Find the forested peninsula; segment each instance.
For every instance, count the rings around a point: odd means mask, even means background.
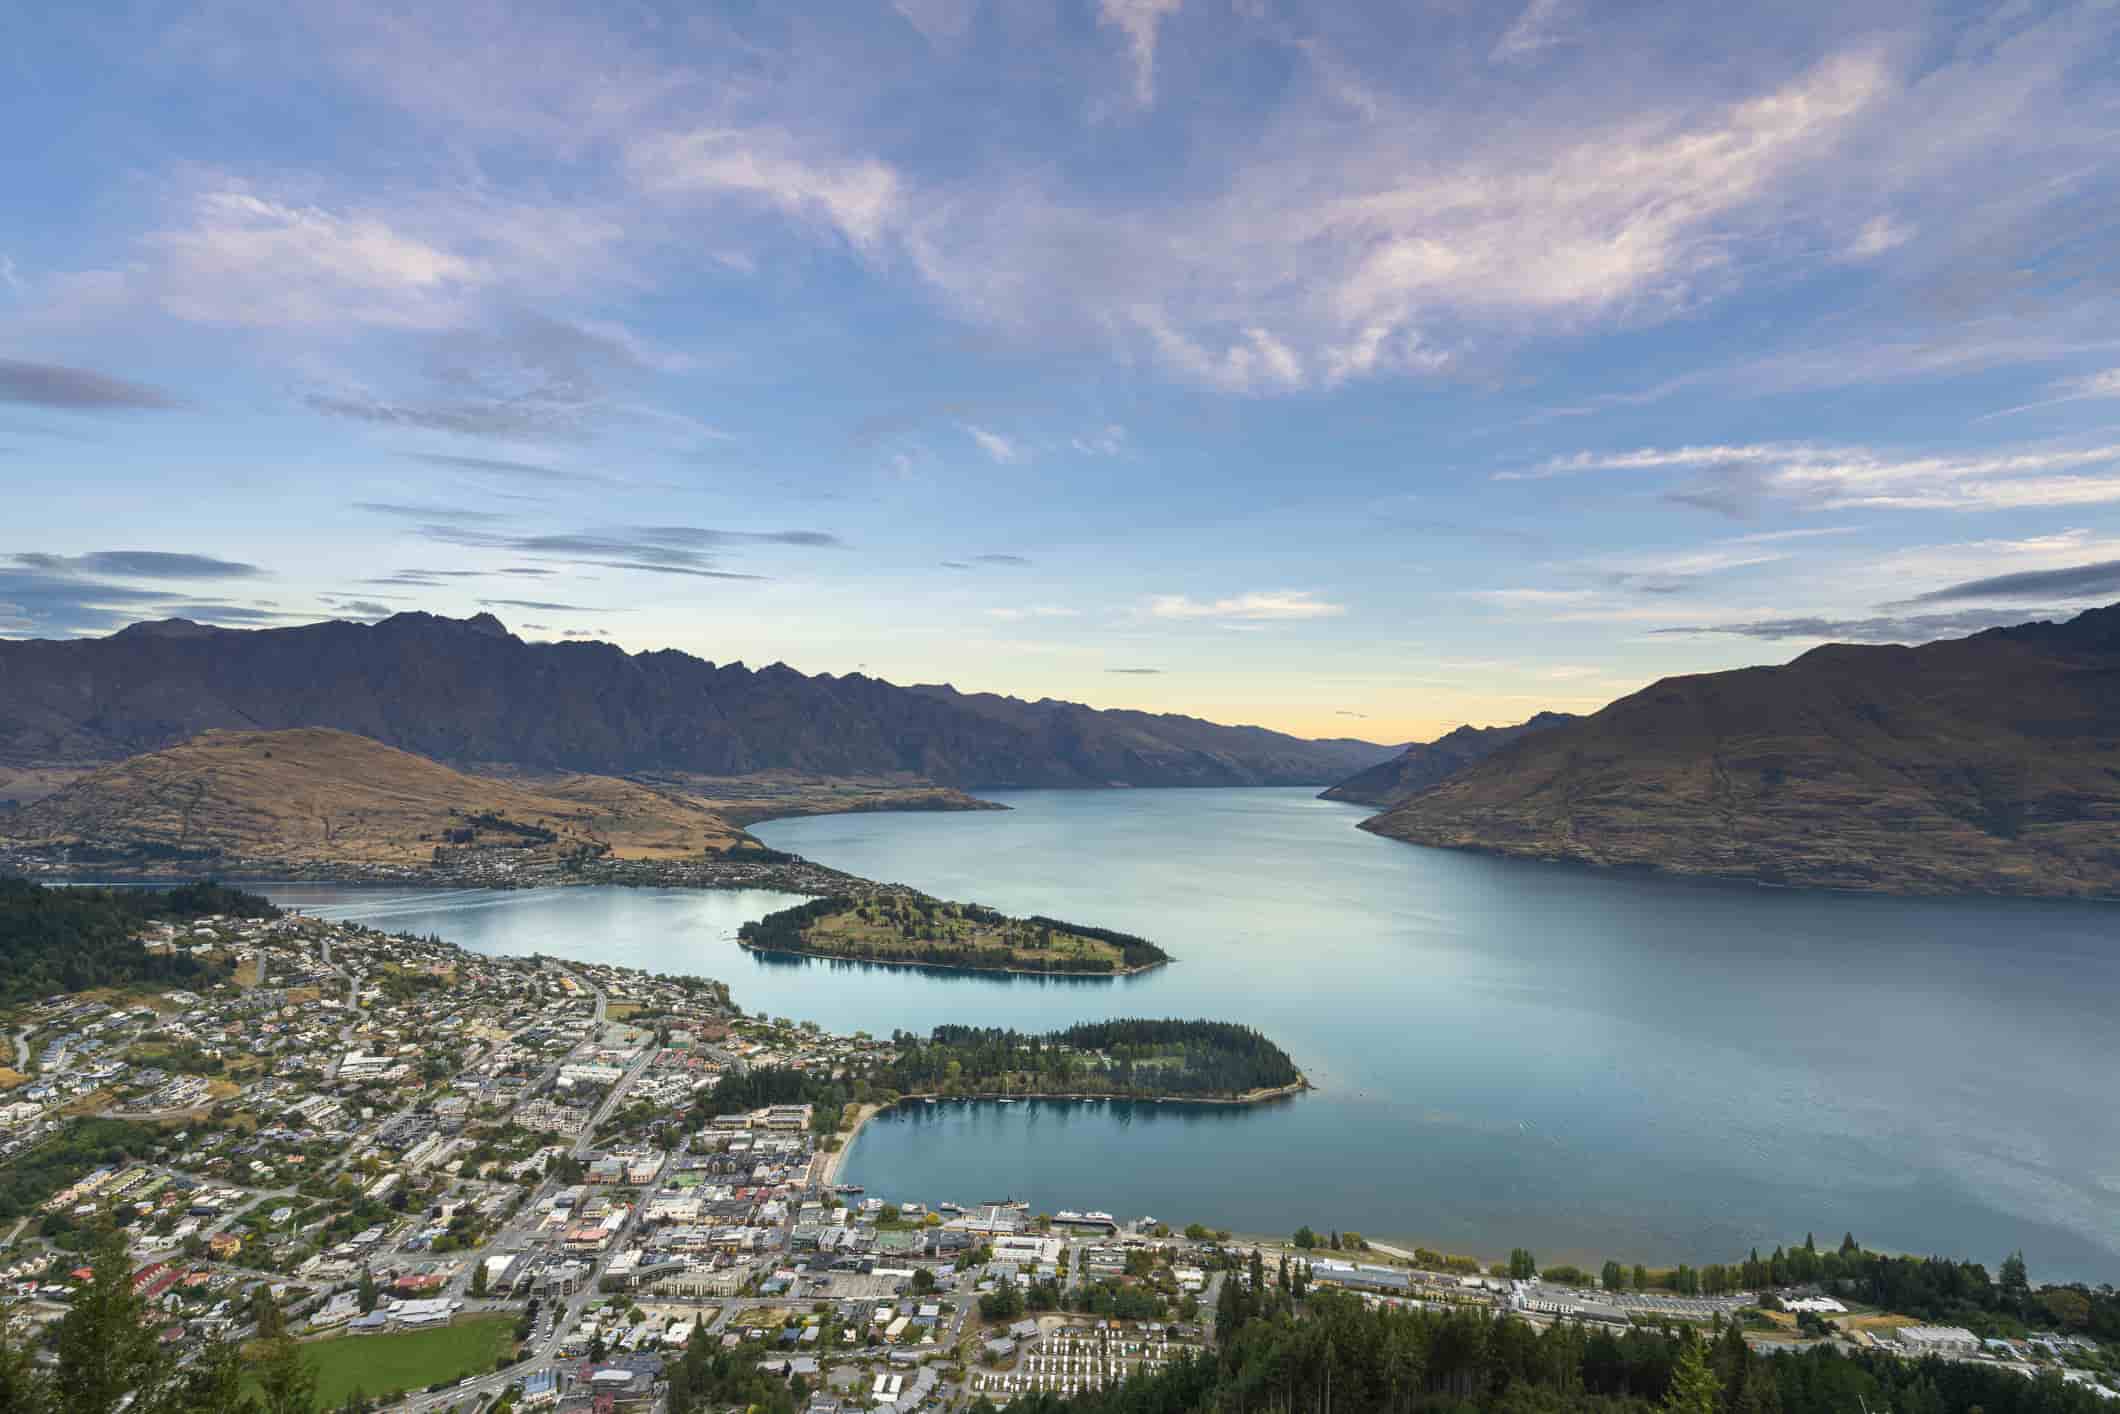
[[[926,1040],[900,1033],[898,1054],[878,1079],[901,1094],[1154,1098],[1226,1101],[1256,1099],[1309,1087],[1289,1054],[1256,1030],[1229,1022],[1128,1019],[1085,1023],[1043,1034],[951,1025],[936,1028]]]
[[[1017,919],[978,904],[949,903],[917,895],[880,895],[860,899],[842,895],[816,899],[745,925],[739,930],[739,943],[752,950],[904,966],[1084,976],[1116,976],[1142,972],[1172,960],[1161,948],[1137,936],[1041,916]]]

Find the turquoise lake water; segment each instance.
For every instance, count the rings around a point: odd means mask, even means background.
[[[1179,960],[1144,977],[1098,982],[979,977],[749,956],[732,943],[738,925],[790,901],[779,895],[595,888],[502,893],[277,886],[275,898],[496,952],[540,951],[726,979],[746,1009],[879,1033],[956,1021],[1041,1029],[1110,1014],[1228,1018],[1259,1026],[1296,1056],[1320,1091],[1259,1109],[1159,1105],[955,1104],[904,1109],[871,1122],[849,1155],[844,1177],[886,1197],[969,1202],[1003,1196],[1259,1232],[1331,1227],[1489,1256],[1527,1245],[1547,1260],[1705,1261],[1850,1229],[1871,1246],[1999,1260],[2022,1246],[2037,1277],[2120,1277],[2120,1021],[2120,909],[2022,901],[1880,899],[1624,876],[1411,847],[1358,832],[1359,809],[1270,789],[1004,793],[1011,813],[858,815],[767,823],[756,834],[820,862],[957,899],[1125,929],[1157,940]]]

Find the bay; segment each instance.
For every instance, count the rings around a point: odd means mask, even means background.
[[[587,888],[502,894],[321,890],[311,903],[491,951],[539,951],[726,978],[746,1009],[881,1033],[950,1021],[1041,1029],[1104,1015],[1205,1016],[1255,1024],[1293,1053],[1320,1091],[1261,1109],[1168,1105],[951,1104],[905,1108],[871,1122],[850,1151],[843,1177],[889,1197],[968,1201],[997,1197],[1278,1234],[1303,1223],[1492,1257],[1523,1244],[1547,1260],[1706,1261],[1847,1229],[1880,1248],[1999,1259],[2022,1246],[2038,1278],[2111,1280],[2120,1268],[2120,1116],[2110,1092],[2120,1065],[2120,914],[2109,907],[2035,901],[1886,899],[1628,876],[1410,847],[1355,830],[1363,812],[1295,790],[1003,792],[1010,813],[835,816],[767,823],[758,835],[823,863],[956,899],[1141,932],[1177,955],[1173,966],[1119,982],[1054,982],[756,958],[732,946],[735,927],[787,901],[774,895]]]

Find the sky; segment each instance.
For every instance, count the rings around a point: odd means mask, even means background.
[[[831,5],[148,3],[24,6],[0,34],[0,430],[0,636],[70,638],[171,615],[237,627],[485,610],[522,634],[1163,711],[1388,743],[1604,703],[1667,675],[1786,660],[1823,641],[1919,642],[2120,600],[2120,10],[2113,4],[1681,4],[927,0]]]

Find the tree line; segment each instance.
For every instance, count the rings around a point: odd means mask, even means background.
[[[1740,1261],[1654,1271],[1607,1261],[1601,1273],[1602,1284],[1611,1289],[1669,1289],[1685,1295],[1761,1291],[1790,1286],[1816,1286],[1832,1295],[1931,1321],[1965,1326],[1984,1336],[2013,1336],[2041,1328],[2085,1335],[2103,1342],[2120,1341],[2120,1294],[2111,1285],[2059,1284],[2033,1289],[2022,1253],[2010,1254],[1993,1278],[1984,1264],[1935,1256],[1892,1255],[1865,1250],[1850,1232],[1836,1248],[1820,1248],[1813,1237],[1763,1256],[1755,1249]],[[1548,1279],[1562,1279],[1550,1269]]]
[[[112,1235],[103,1242],[94,1260],[92,1277],[78,1288],[69,1309],[47,1334],[56,1362],[46,1370],[9,1312],[0,1308],[0,1410],[10,1414],[210,1414],[317,1414],[315,1375],[262,1284],[255,1302],[256,1338],[247,1351],[225,1341],[164,1343],[160,1315],[133,1291],[131,1262],[122,1240]]]
[[[1231,1023],[1197,1020],[1120,1020],[1082,1024],[1045,1034],[952,1025],[938,1026],[925,1041],[904,1032],[894,1037],[899,1049],[878,1078],[901,1093],[1002,1091],[1109,1094],[1119,1096],[1229,1096],[1295,1084],[1301,1076],[1290,1056],[1256,1030]]]
[[[767,951],[824,952],[849,958],[924,963],[928,965],[1096,974],[1166,963],[1170,956],[1154,944],[1133,935],[1039,916],[1017,920],[981,904],[953,904],[915,895],[864,899],[835,895],[809,901],[740,927],[739,938],[747,945]],[[825,921],[850,914],[875,927],[895,929],[899,940],[890,946],[844,935],[814,936],[814,930]],[[1035,955],[1036,950],[1052,948],[1057,935],[1073,935],[1104,943],[1120,951],[1118,964],[1105,957],[1052,957]],[[988,931],[992,941],[980,943],[952,931],[957,922]]]
[[[1903,1361],[1879,1354],[1844,1354],[1827,1345],[1774,1356],[1754,1353],[1734,1325],[1708,1333],[1637,1328],[1617,1332],[1560,1322],[1541,1330],[1515,1317],[1468,1307],[1447,1313],[1369,1305],[1344,1293],[1316,1292],[1304,1299],[1299,1316],[1289,1295],[1265,1287],[1254,1266],[1254,1292],[1227,1281],[1221,1300],[1258,1303],[1233,1321],[1218,1311],[1224,1334],[1216,1350],[1107,1389],[1066,1398],[1049,1394],[1025,1395],[1006,1406],[1011,1414],[1295,1414],[1491,1411],[1495,1414],[1844,1414],[1864,1408],[1901,1414],[2085,1414],[2105,1407],[2099,1396],[2047,1374],[2033,1381],[1997,1367],[1937,1360]],[[982,1399],[973,1409],[990,1413],[996,1406]]]

